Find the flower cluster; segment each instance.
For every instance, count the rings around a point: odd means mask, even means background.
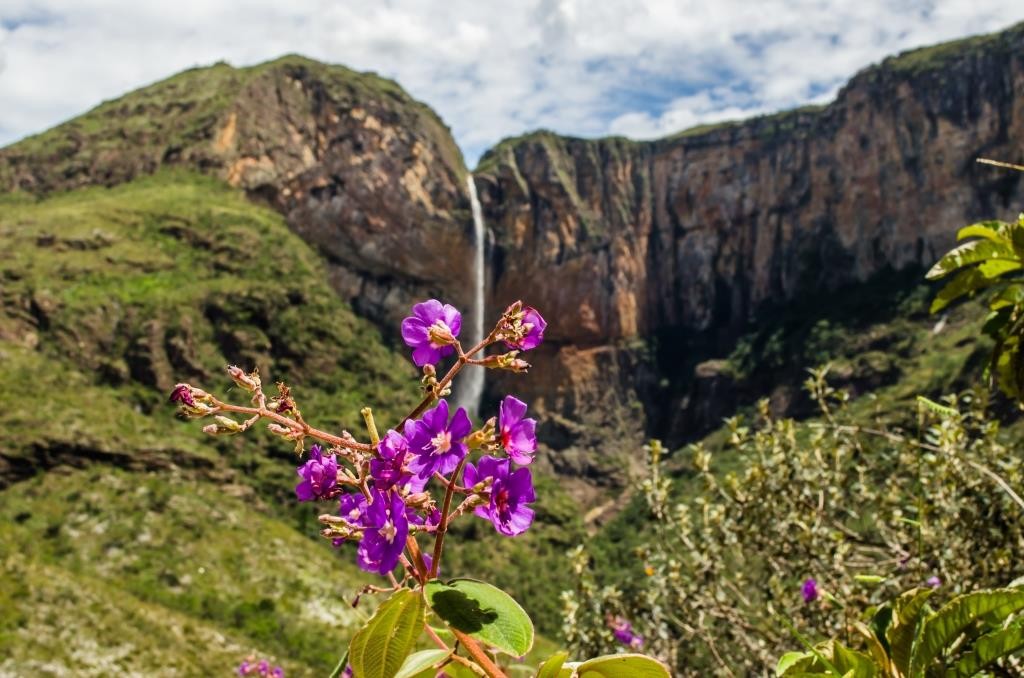
[[[642,649],[644,642],[643,637],[635,633],[630,622],[621,616],[615,616],[607,620],[608,625],[611,630],[616,641],[627,647],[634,650],[638,650]]]
[[[284,670],[279,666],[271,667],[269,662],[265,659],[256,662],[254,657],[250,656],[238,666],[237,673],[240,676],[259,676],[269,678],[284,678]]]
[[[526,417],[527,403],[509,395],[501,401],[496,417],[486,420],[477,431],[464,407],[453,408],[444,397],[452,377],[465,364],[520,371],[527,367],[517,353],[539,346],[547,324],[536,310],[518,302],[507,309],[497,326],[481,343],[465,352],[457,339],[462,323],[460,311],[436,299],[417,304],[402,324],[402,338],[412,350],[412,362],[424,369],[426,396],[422,407],[374,443],[368,454],[357,455],[341,444],[328,452],[314,444],[305,463],[296,470],[302,481],[294,488],[300,501],[339,499],[339,514],[320,516],[326,526],[322,533],[337,545],[358,541],[357,562],[363,570],[387,576],[401,563],[412,576],[437,575],[431,555],[421,552],[414,538],[419,533],[433,534],[439,544],[450,520],[468,512],[490,521],[498,533],[512,537],[523,533],[531,526],[535,513],[529,505],[537,500],[529,466],[537,450],[536,420]],[[460,358],[447,376],[438,382],[434,365],[454,353]],[[513,350],[502,355],[472,358],[489,345],[500,343]],[[434,479],[446,494],[440,506],[428,486]],[[452,510],[449,503],[454,495],[462,495],[461,503]],[[351,462],[352,468],[347,470],[338,458]],[[476,450],[482,453],[475,461],[469,461]]]
[[[818,599],[820,594],[817,582],[814,578],[808,578],[803,583],[801,587],[801,594],[806,604],[807,603],[811,603]]]

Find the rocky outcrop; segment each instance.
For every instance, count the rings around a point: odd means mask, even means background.
[[[395,327],[413,300],[449,292],[449,297],[467,304],[472,229],[462,157],[440,118],[388,80],[297,57],[286,57],[254,68],[236,69],[224,64],[188,71],[109,103],[46,133],[0,150],[0,191],[18,189],[42,193],[96,184],[111,186],[171,165],[215,174],[283,213],[291,227],[326,255],[334,288],[364,314],[380,320],[382,326]]]
[[[663,421],[692,421],[690,436],[701,432],[720,418],[722,408],[699,401],[720,390],[697,365],[728,354],[731,339],[765,308],[855,281],[865,281],[881,271],[929,264],[950,244],[957,227],[974,219],[1015,216],[1021,205],[1020,175],[977,165],[979,155],[1019,161],[1024,125],[1024,24],[1002,33],[901,55],[857,75],[828,107],[784,113],[642,143],[616,138],[583,141],[542,132],[504,142],[485,156],[475,175],[487,222],[494,234],[489,306],[498,307],[521,295],[545,310],[551,320],[550,373],[573,372],[575,378],[544,385],[544,401],[572,400],[574,410],[609,413],[608,393],[617,393],[623,403],[640,400]],[[581,353],[644,355],[627,345],[640,337],[661,344],[649,354],[659,375],[672,381],[670,388],[644,393],[632,375],[614,369],[572,370]],[[620,365],[631,362],[622,355],[609,362]]]

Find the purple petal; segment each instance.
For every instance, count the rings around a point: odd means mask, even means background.
[[[499,413],[499,426],[503,429],[512,427],[523,418],[527,410],[526,403],[512,396],[506,396],[501,403]]]
[[[440,301],[432,299],[425,302],[419,303],[413,306],[412,311],[414,315],[422,320],[426,326],[432,325],[435,321],[443,317],[443,307]]]
[[[511,474],[508,484],[510,495],[517,498],[518,502],[528,503],[536,501],[535,492],[532,482],[532,476],[529,468],[521,468]]]
[[[503,526],[499,531],[509,536],[515,536],[524,532],[530,527],[534,519],[535,512],[527,506],[517,506],[511,513],[510,519],[507,525]]]
[[[295,488],[296,495],[299,501],[310,501],[314,500],[316,496],[313,490],[311,482],[307,479],[298,484]]]
[[[442,352],[432,347],[428,342],[415,348],[412,355],[413,362],[418,368],[428,364],[436,364],[442,357]]]
[[[477,468],[471,463],[467,463],[464,468],[462,480],[462,485],[466,487],[471,487],[475,485],[479,482]]]
[[[457,337],[459,335],[461,328],[461,313],[451,305],[445,304],[443,310],[442,319],[449,328],[453,336]]]
[[[449,413],[449,407],[446,399],[441,399],[435,407],[426,411],[423,415],[421,420],[431,436],[447,429]]]
[[[408,317],[401,322],[401,332],[404,342],[411,347],[417,347],[429,341],[428,331],[428,327],[420,318]]]
[[[465,409],[460,407],[456,411],[448,428],[452,435],[453,440],[460,440],[466,437],[472,431],[472,424]]]

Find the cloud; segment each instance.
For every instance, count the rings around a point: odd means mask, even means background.
[[[244,66],[292,52],[389,76],[437,110],[450,126],[470,163],[500,138],[540,127],[582,136],[621,134],[647,138],[675,132],[692,125],[777,110],[828,97],[856,71],[892,53],[969,34],[997,30],[1024,18],[1020,0],[721,0],[715,3],[693,0],[602,0],[532,0],[499,4],[457,0],[441,3],[400,0],[372,3],[313,0],[274,1],[186,0],[164,3],[117,0],[6,0],[0,11],[0,111],[0,145],[37,132],[117,95],[189,67],[223,59]]]

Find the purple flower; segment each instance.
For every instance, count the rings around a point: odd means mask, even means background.
[[[508,348],[526,351],[534,349],[542,342],[547,323],[537,310],[530,306],[523,306],[520,312],[520,318],[516,334],[518,336],[511,338],[506,338],[504,342]]]
[[[257,671],[259,675],[264,676],[268,676],[270,669],[269,662],[266,660],[261,660],[257,666]]]
[[[299,501],[310,501],[323,498],[329,494],[336,486],[338,469],[335,454],[324,458],[322,454],[322,447],[316,444],[311,447],[308,461],[302,466],[297,468],[297,474],[304,479],[294,488]]]
[[[616,640],[622,644],[633,649],[638,650],[643,647],[643,637],[634,633],[630,622],[619,616],[616,616],[608,622],[611,629]]]
[[[942,584],[942,580],[937,576],[932,576],[925,581],[927,585],[932,588],[939,588]]]
[[[375,490],[371,493],[372,499],[361,518],[365,529],[357,554],[358,565],[365,571],[386,575],[394,569],[405,547],[409,527],[404,502],[397,493]]]
[[[816,600],[819,596],[819,591],[816,580],[812,578],[808,578],[802,585],[801,589],[801,593],[805,603],[810,603]]]
[[[284,671],[282,667],[278,666],[272,670],[271,674],[272,678],[284,678]]]
[[[435,471],[445,475],[455,469],[459,462],[469,451],[463,440],[470,433],[472,426],[468,416],[463,408],[457,409],[449,424],[449,407],[447,401],[442,399],[434,408],[426,411],[421,419],[406,425],[405,432],[412,458],[409,463],[409,468],[425,483]]]
[[[522,468],[510,473],[510,461],[489,456],[480,457],[477,465],[467,464],[463,477],[463,483],[469,488],[488,478],[492,478],[489,505],[477,507],[474,512],[477,516],[489,519],[499,533],[508,536],[515,536],[524,532],[533,523],[534,511],[525,504],[535,501],[535,494],[529,469]]]
[[[169,400],[172,402],[176,402],[191,407],[196,407],[196,403],[192,394],[191,388],[188,384],[180,383],[175,386],[170,395]]]
[[[402,337],[406,344],[414,349],[412,357],[416,366],[421,367],[427,364],[435,364],[441,359],[454,352],[453,344],[461,329],[461,314],[452,306],[433,299],[412,306],[413,315],[404,319],[401,325]]]
[[[370,473],[374,480],[374,486],[382,490],[386,490],[396,485],[403,488],[407,488],[412,492],[420,492],[427,481],[414,475],[405,467],[410,456],[409,451],[409,444],[406,437],[393,430],[389,430],[378,445],[378,458],[371,460],[370,465]],[[406,422],[406,429],[412,432],[415,428],[414,422]]]
[[[500,405],[498,423],[498,429],[502,446],[514,462],[521,465],[527,465],[533,461],[537,443],[535,432],[536,420],[523,418],[528,408],[525,403],[512,396],[506,396]]]
[[[249,662],[250,661],[245,660],[238,666],[237,672],[239,676],[247,676],[252,672],[253,668]]]

